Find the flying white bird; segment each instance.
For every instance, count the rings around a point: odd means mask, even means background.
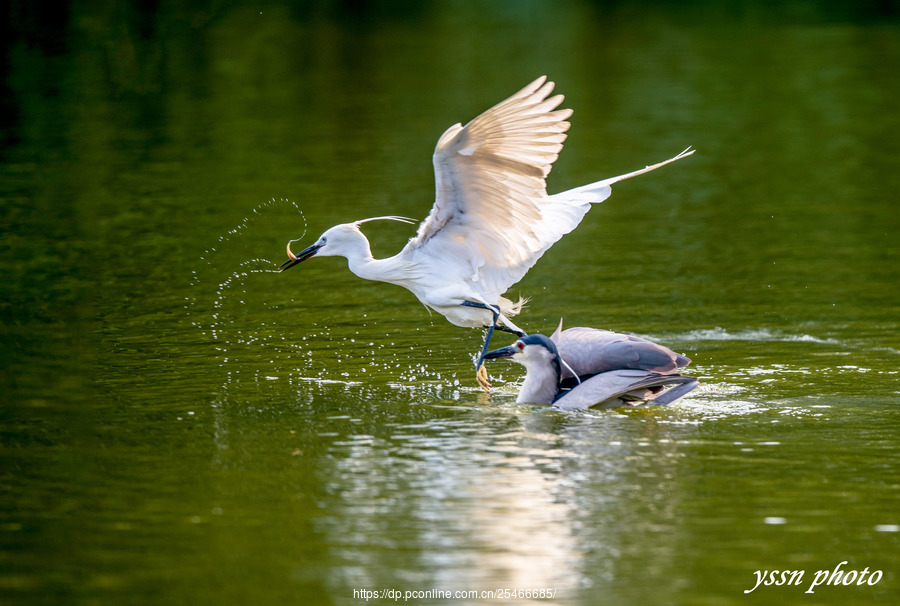
[[[288,259],[280,267],[282,271],[314,256],[344,256],[350,269],[358,277],[400,285],[412,292],[422,304],[440,313],[456,326],[488,329],[482,350],[475,362],[478,382],[486,390],[490,388],[482,365],[494,328],[525,337],[525,333],[509,319],[520,312],[523,301],[515,303],[501,295],[520,280],[550,246],[576,227],[593,204],[603,202],[611,193],[611,184],[642,174],[694,153],[690,148],[670,159],[642,169],[548,196],[544,182],[565,141],[572,109],[556,109],[564,99],[562,95],[549,96],[555,85],[543,76],[462,126],[458,123],[446,130],[437,143],[433,156],[437,197],[429,214],[402,250],[391,258],[375,259],[359,226],[367,221],[386,219],[415,223],[410,219],[392,216],[370,218],[331,227],[313,244],[295,255],[287,244]]]

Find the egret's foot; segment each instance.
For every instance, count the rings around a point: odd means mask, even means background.
[[[485,392],[489,393],[490,391],[491,385],[488,380],[488,374],[484,365],[482,363],[479,367],[476,373],[476,378],[479,385]]]

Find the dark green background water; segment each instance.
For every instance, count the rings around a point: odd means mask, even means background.
[[[62,9],[13,1],[3,26],[0,275],[0,601],[5,603],[358,604],[354,589],[442,590],[553,589],[557,604],[889,604],[900,600],[900,381],[898,199],[900,188],[900,7],[884,2],[663,2],[205,3],[73,3]],[[548,182],[551,193],[641,167],[694,145],[691,158],[621,185],[509,292],[532,297],[517,323],[528,331],[551,331],[559,321],[648,335],[692,357],[702,387],[672,408],[571,414],[513,403],[520,368],[492,366],[496,389],[489,397],[476,389],[470,361],[483,336],[431,316],[402,288],[358,280],[339,259],[316,259],[287,274],[272,273],[289,238],[310,242],[332,224],[385,213],[425,217],[434,195],[430,152],[444,128],[472,117],[540,75],[549,74],[574,110],[569,140]],[[883,571],[876,585],[808,588],[816,572],[844,562],[844,570]],[[377,256],[393,254],[414,228],[383,221],[366,226]],[[756,570],[805,570],[801,586],[753,588]],[[408,603],[485,603],[482,599],[421,600]]]

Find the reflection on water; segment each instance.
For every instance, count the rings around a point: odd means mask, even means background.
[[[555,588],[561,598],[576,595],[578,590],[616,577],[615,559],[624,549],[620,520],[611,519],[602,529],[590,522],[591,533],[583,533],[586,523],[599,514],[645,508],[648,503],[631,503],[636,487],[623,486],[634,469],[642,469],[641,476],[667,482],[674,472],[669,463],[678,457],[677,449],[666,440],[652,444],[645,439],[635,443],[603,439],[608,432],[590,421],[504,406],[495,412],[472,411],[465,416],[480,416],[477,426],[470,417],[456,422],[427,422],[421,425],[392,427],[389,437],[356,436],[355,440],[333,442],[334,467],[323,470],[336,506],[322,521],[324,531],[334,536],[342,562],[342,581],[349,586],[382,586],[392,581],[422,586],[480,589],[500,587]],[[414,554],[422,543],[436,548],[405,558],[405,567],[385,570],[382,550]],[[672,524],[671,505],[656,500],[654,526]],[[594,498],[584,499],[584,482],[594,486]],[[358,537],[360,546],[346,543],[346,537]],[[661,458],[649,469],[647,457]],[[589,569],[582,568],[588,555],[593,563]]]
[[[340,456],[335,459],[336,469],[326,469],[329,488],[337,497],[337,508],[321,521],[324,529],[334,536],[342,571],[343,586],[381,586],[388,577],[412,586],[487,589],[497,587],[550,588],[569,593],[579,580],[572,573],[579,552],[566,522],[574,513],[558,493],[561,487],[552,471],[554,460],[563,455],[553,450],[546,452],[539,437],[528,436],[529,451],[521,451],[519,430],[496,435],[475,431],[469,423],[455,422],[396,427],[385,440],[333,444]],[[383,551],[416,553],[421,544],[435,546],[403,561],[405,566],[383,570]],[[340,537],[357,537],[361,545],[357,550]]]

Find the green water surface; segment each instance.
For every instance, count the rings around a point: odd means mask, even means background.
[[[0,183],[0,602],[20,604],[350,604],[402,602],[420,604],[896,604],[900,598],[900,287],[900,110],[900,9],[895,2],[558,2],[264,2],[71,4],[51,10],[13,1],[4,33]],[[691,357],[702,386],[673,407],[572,413],[514,403],[522,369],[496,362],[490,396],[477,389],[471,362],[483,336],[430,314],[405,289],[356,279],[339,258],[314,259],[283,275],[275,272],[289,238],[304,246],[333,224],[386,213],[424,218],[433,202],[432,149],[443,129],[471,117],[546,73],[574,110],[569,139],[547,183],[552,193],[663,160],[693,144],[696,155],[621,185],[508,292],[531,300],[516,322],[531,333],[582,324],[647,336]],[[379,221],[365,226],[377,257],[395,253],[415,227]],[[758,572],[792,571],[797,584],[755,586]],[[820,570],[833,581],[808,591]]]

